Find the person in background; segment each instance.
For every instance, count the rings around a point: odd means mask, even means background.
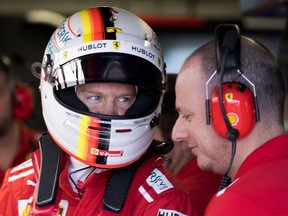
[[[229,24],[222,24],[217,27],[215,40],[207,42],[194,51],[185,61],[177,78],[176,85],[176,107],[179,115],[172,132],[172,137],[175,143],[181,143],[187,145],[192,153],[197,157],[197,162],[200,168],[223,176],[223,180],[219,187],[219,191],[214,195],[205,212],[205,216],[220,215],[247,216],[263,215],[267,216],[288,215],[288,174],[287,170],[288,164],[288,135],[284,133],[284,121],[283,116],[286,91],[282,74],[274,57],[264,46],[252,39],[241,35],[237,25]]]
[[[167,91],[164,96],[161,114],[161,118],[158,127],[157,131],[154,138],[167,143],[172,143],[173,149],[167,154],[165,154],[165,161],[163,164],[164,166],[178,177],[182,183],[190,193],[191,197],[191,202],[195,207],[198,216],[204,215],[205,210],[209,202],[213,196],[217,191],[219,187],[222,177],[221,175],[214,174],[210,172],[202,170],[198,167],[196,157],[189,151],[187,146],[182,143],[178,143],[174,145],[171,136],[173,127],[177,119],[178,114],[175,108],[175,85],[177,74],[167,74]]]
[[[31,153],[38,148],[38,140],[41,134],[41,132],[35,129],[29,128],[23,121],[32,116],[31,115],[33,110],[34,96],[33,98],[34,93],[32,87],[27,84],[22,83],[18,83],[15,86],[15,81],[13,75],[11,58],[0,52],[0,159],[0,186],[4,178],[5,171],[9,168],[17,165],[30,158]]]
[[[161,118],[154,137],[157,141],[158,140],[162,141],[166,143],[171,143],[173,147],[172,151],[165,155],[165,161],[163,165],[175,175],[177,175],[180,169],[189,161],[194,157],[190,151],[186,151],[187,147],[184,145],[174,145],[171,137],[172,133],[172,129],[177,118],[178,114],[175,108],[175,83],[177,74],[173,74],[169,73],[171,74],[167,74],[167,90],[164,96],[163,101],[161,113]]]
[[[87,216],[94,215],[150,215],[187,215],[192,216],[196,215],[188,193],[174,175],[162,166],[163,159],[161,156],[166,146],[152,139],[161,115],[161,108],[163,96],[166,90],[166,75],[161,47],[153,30],[139,17],[125,10],[114,7],[96,7],[82,10],[71,15],[56,29],[47,45],[42,62],[32,66],[33,73],[40,79],[40,87],[43,116],[48,131],[40,137],[40,149],[34,153],[32,159],[7,171],[3,186],[0,192],[0,215],[83,215]],[[41,67],[41,74],[37,73],[37,66]]]

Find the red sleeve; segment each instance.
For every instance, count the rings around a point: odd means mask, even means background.
[[[138,169],[131,184],[129,192],[124,206],[124,210],[128,213],[122,215],[126,215],[157,216],[163,215],[164,216],[177,216],[196,216],[195,207],[191,201],[190,195],[177,178],[165,168],[161,166],[163,160],[158,157],[150,157],[144,161]]]
[[[250,200],[249,197],[243,195],[239,193],[233,193],[225,192],[225,195],[217,197],[215,195],[212,200],[209,204],[206,211],[205,216],[217,216],[221,215],[246,216],[253,216],[257,215],[266,216],[271,216],[271,215],[268,210],[268,209],[263,208],[263,205],[258,205],[256,201],[254,200]]]
[[[24,208],[22,201],[28,201],[31,196],[33,196],[36,183],[35,174],[34,176],[34,171],[31,160],[28,160],[17,166],[7,170],[5,176],[0,192],[0,216],[21,215],[18,211],[22,212]],[[18,203],[21,202],[21,204]]]
[[[146,216],[159,215],[168,215],[191,216],[195,216],[197,215],[195,211],[195,206],[192,206],[192,204],[189,196],[186,194],[182,192],[178,191],[171,191],[165,194],[166,193],[164,193],[158,197],[158,199],[150,203],[144,210],[140,215]]]
[[[17,200],[14,200],[11,191],[10,185],[11,185],[8,181],[8,179],[10,175],[10,170],[12,169],[10,169],[6,172],[0,192],[0,214],[1,216],[14,215],[18,215],[18,213]]]

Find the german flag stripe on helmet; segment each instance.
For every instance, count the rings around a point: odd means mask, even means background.
[[[106,164],[107,160],[107,155],[104,154],[109,150],[109,145],[111,125],[107,124],[99,123],[101,119],[82,115],[82,118],[80,122],[78,144],[77,152],[76,156],[84,160],[92,162],[96,162],[99,164]]]
[[[104,7],[106,8],[92,8],[85,10],[81,11],[80,14],[82,20],[83,28],[83,33],[84,39],[83,37],[84,42],[88,42],[96,40],[111,39],[116,39],[116,35],[115,32],[109,32],[108,34],[107,29],[110,27],[114,27],[114,24],[111,19],[113,15],[112,14],[112,9],[108,7]]]
[[[89,123],[90,117],[82,115],[82,118],[80,122],[79,131],[78,142],[78,146],[76,156],[82,159],[87,159],[87,155],[91,155],[88,152],[89,148],[91,148],[91,141],[89,144],[89,140],[85,138],[88,136],[84,136],[88,133]],[[95,142],[92,144],[95,145],[94,148],[97,147],[98,144]]]

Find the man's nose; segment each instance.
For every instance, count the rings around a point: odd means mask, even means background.
[[[181,127],[181,123],[178,117],[173,127],[172,131],[172,135],[171,135],[173,142],[176,142],[174,143],[181,141],[184,135],[182,125]]]
[[[109,115],[114,115],[118,114],[116,113],[114,104],[108,101],[106,101],[102,106],[100,111],[99,112],[100,114]]]

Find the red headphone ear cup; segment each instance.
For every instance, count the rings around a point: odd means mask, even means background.
[[[223,102],[225,109],[226,114],[232,127],[238,130],[239,134],[238,138],[241,138],[247,135],[253,128],[256,122],[255,118],[255,114],[254,99],[253,95],[249,88],[242,84],[234,82],[228,83],[223,83]],[[223,117],[220,105],[219,86],[215,86],[215,87],[211,97],[211,109],[210,107],[211,114],[212,124],[216,132],[222,137],[227,138],[227,127]]]
[[[30,118],[32,115],[35,103],[35,99],[34,98],[35,96],[33,88],[28,84],[21,83],[16,86],[14,90],[14,94],[13,113],[15,118],[19,120],[24,120]]]

